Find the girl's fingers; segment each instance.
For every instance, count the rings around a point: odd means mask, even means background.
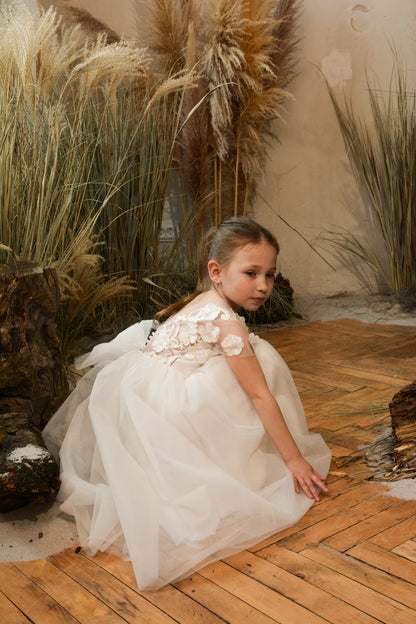
[[[293,479],[295,492],[297,494],[301,493],[300,492],[300,490],[299,483],[296,477],[294,476],[293,475]]]
[[[325,480],[321,476],[316,473],[313,474],[313,479],[316,484],[325,492],[328,492],[328,489],[325,483]]]
[[[302,489],[305,494],[309,499],[318,501],[319,497],[317,492],[312,482],[306,482],[308,481],[301,479],[295,479],[295,492],[299,494]]]
[[[316,487],[320,488],[323,492],[328,492],[328,489],[323,478],[317,473],[313,469],[309,464],[307,464],[309,468],[304,474],[302,470],[296,475],[297,470],[294,470],[292,475],[293,479],[295,492],[299,494],[302,490],[308,498],[316,501],[320,501]]]
[[[328,492],[328,489],[323,479],[319,475],[313,474],[310,480],[305,479],[304,481],[300,480],[299,481],[301,487],[304,492],[310,499],[314,499],[316,501],[320,501],[319,495],[316,489],[315,484],[324,492]]]

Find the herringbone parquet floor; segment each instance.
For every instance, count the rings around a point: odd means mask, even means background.
[[[416,621],[416,501],[396,498],[387,493],[387,486],[370,479],[375,476],[362,458],[357,460],[356,448],[370,443],[389,426],[388,404],[395,392],[416,378],[416,331],[415,327],[371,325],[352,320],[325,321],[270,332],[264,335],[279,351],[291,368],[305,407],[310,428],[321,433],[333,450],[334,460],[328,480],[330,491],[295,525],[249,550],[207,567],[183,581],[155,592],[138,592],[130,564],[110,555],[100,554],[93,558],[71,549],[42,560],[1,564],[2,586],[0,621],[4,624],[93,624],[174,624],[274,624],[350,624],[410,624]]]

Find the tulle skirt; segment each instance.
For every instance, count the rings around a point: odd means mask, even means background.
[[[223,355],[215,354],[202,363],[183,358],[169,364],[142,349],[150,328],[150,321],[144,321],[127,329],[110,343],[99,345],[79,363],[83,368],[92,366],[44,430],[44,437],[50,449],[60,456],[62,485],[58,496],[63,511],[75,517],[80,543],[93,556],[98,550],[116,553],[132,562],[139,589],[154,589],[184,577],[208,563],[244,549],[293,524],[308,510],[312,503],[303,493],[295,494],[292,476],[267,435],[252,404],[232,373]],[[274,348],[262,339],[254,347],[269,386],[279,405],[289,428],[301,452],[321,476],[325,477],[329,468],[331,453],[320,435],[308,432],[304,412],[289,370]]]

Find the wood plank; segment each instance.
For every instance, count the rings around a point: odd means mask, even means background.
[[[415,585],[408,582],[401,577],[399,578],[382,570],[378,569],[371,564],[364,563],[353,558],[352,553],[344,554],[323,544],[320,544],[304,550],[301,554],[359,583],[395,600],[395,601],[405,605],[414,610],[416,615],[416,596]],[[390,554],[386,550],[385,554]]]
[[[64,609],[54,600],[33,583],[12,564],[8,564],[3,566],[3,571],[7,576],[7,583],[2,588],[4,593],[10,601],[14,603],[27,617],[34,624],[44,624],[51,621],[55,624],[80,624],[69,612]]]
[[[147,624],[151,622],[157,624],[172,624],[172,619],[153,605],[142,595],[137,591],[137,584],[135,590],[127,586],[120,580],[102,568],[97,562],[96,557],[90,558],[81,554],[76,554],[69,549],[58,554],[49,557],[48,560],[61,570],[108,607],[114,611],[127,622],[134,624]],[[127,562],[121,561],[125,566],[132,567]]]
[[[363,379],[356,376],[354,377],[343,372],[338,372],[336,368],[329,364],[322,362],[305,361],[300,363],[292,364],[292,369],[307,376],[310,379],[318,381],[324,379],[329,386],[352,392],[360,389],[366,386]]]
[[[357,523],[380,512],[385,509],[391,507],[394,503],[388,496],[380,495],[363,502],[351,508],[329,517],[279,542],[286,547],[298,552],[302,550],[311,544],[327,540],[332,536],[343,530],[353,526]]]
[[[14,565],[27,577],[77,619],[81,621],[87,612],[88,614],[88,620],[89,624],[121,624],[127,621],[118,615],[100,600],[94,596],[60,569],[55,566],[49,561],[44,559],[33,561],[28,561],[16,562]]]
[[[315,613],[333,624],[344,624],[349,621],[355,624],[376,624],[377,620],[355,608],[338,598],[319,588],[311,586],[308,582],[296,575],[287,572],[284,568],[247,552],[238,554],[226,559],[227,564],[262,583],[282,595]],[[310,623],[307,617],[296,622]]]
[[[326,385],[335,388],[340,388],[349,392],[354,392],[366,386],[363,381],[358,381],[358,377],[353,378],[352,376],[336,372],[332,366],[323,364],[319,362],[308,362],[292,364],[291,367],[297,377],[305,378],[320,386],[324,379]]]
[[[392,397],[391,391],[384,400],[380,395],[374,395],[374,401],[369,401],[359,400],[360,397],[351,397],[351,394],[345,394],[342,401],[331,404],[327,404],[321,408],[317,406],[315,415],[318,415],[318,421],[321,427],[331,432],[340,432],[345,426],[361,431],[367,427],[371,427],[380,422],[386,421],[390,422],[388,417],[387,406]],[[314,415],[314,410],[306,404],[307,414]],[[368,397],[368,389],[364,389]],[[312,420],[315,427],[317,422]]]
[[[358,409],[352,413],[338,414],[333,414],[332,419],[338,419],[339,424],[343,425],[347,424],[351,427],[355,427],[357,431],[361,436],[366,434],[366,442],[370,442],[375,437],[374,432],[377,425],[385,423],[389,424],[390,422],[386,415],[386,411],[383,409],[365,409],[361,410],[358,405]],[[333,430],[338,432],[341,427],[337,428],[333,427]],[[373,431],[372,435],[368,435],[368,431]]]
[[[325,393],[320,393],[314,389],[312,389],[312,395],[305,400],[305,405],[310,409],[315,406],[320,411],[328,405],[334,404],[341,399],[342,399],[346,391],[336,388]]]
[[[393,575],[415,585],[416,585],[416,563],[408,560],[393,551],[389,551],[381,547],[369,542],[363,542],[349,550],[347,554]]]
[[[344,457],[350,455],[351,451],[351,450],[344,446],[340,446],[336,444],[331,443],[330,445],[330,449],[332,453],[333,458],[337,458]]]
[[[358,446],[362,446],[372,442],[380,430],[384,431],[385,428],[384,423],[377,424],[377,427],[373,427],[369,430],[365,430],[353,423],[349,423],[344,421],[342,429],[332,434],[330,441],[342,441],[342,444],[347,447],[352,451],[358,450]]]
[[[325,624],[325,620],[308,609],[287,598],[283,593],[276,594],[274,590],[253,578],[244,574],[223,562],[219,562],[214,565],[208,566],[200,571],[200,575],[212,582],[257,610],[269,616],[273,621],[277,621],[281,624],[297,624],[303,621],[313,624]],[[257,624],[257,618],[251,620]],[[235,619],[236,622],[245,621]]]
[[[389,528],[371,537],[368,541],[388,549],[393,549],[409,539],[413,538],[416,534],[416,515],[413,515],[402,522],[400,522]]]
[[[349,479],[350,485],[346,491],[344,486],[347,479],[344,479],[341,483],[342,489],[339,487],[334,488],[334,493],[330,492],[326,495],[322,495],[321,503],[315,503],[311,508],[297,523],[270,537],[247,550],[252,552],[256,552],[268,546],[268,545],[282,541],[291,536],[296,536],[303,532],[304,530],[314,526],[318,523],[327,519],[332,518],[346,509],[352,508],[359,503],[370,500],[377,496],[379,492],[384,490],[386,486],[376,486],[366,483],[363,484]]]
[[[13,604],[0,590],[0,621],[4,624],[30,624],[30,620]]]
[[[174,585],[178,589],[198,603],[213,612],[224,621],[230,624],[239,624],[244,621],[250,624],[283,624],[287,621],[280,619],[279,606],[275,596],[274,612],[272,617],[252,606],[251,601],[258,602],[254,600],[251,594],[247,597],[247,601],[227,591],[217,584],[198,574],[195,574],[190,577]],[[269,611],[269,605],[267,602],[264,610]],[[321,619],[318,624],[324,624]],[[234,570],[234,577],[238,575]]]
[[[411,339],[409,337],[404,340],[394,343],[394,346],[386,347],[379,351],[379,354],[385,357],[395,357],[406,360],[416,358],[416,338]]]
[[[412,561],[416,562],[416,542],[412,540],[408,540],[399,546],[393,549],[393,553],[394,552]]]
[[[311,388],[321,393],[327,393],[335,389],[335,386],[325,382],[322,378],[320,379],[314,379],[310,376],[298,371],[291,366],[291,372],[297,387],[302,385],[304,388],[311,389]]]
[[[346,550],[354,545],[367,539],[379,533],[387,528],[394,526],[402,520],[410,517],[416,513],[416,501],[402,501],[389,506],[385,510],[381,510],[370,517],[366,518],[345,530],[337,532],[337,534],[325,539],[325,543],[341,551]]]
[[[368,355],[359,359],[356,363],[356,368],[359,370],[368,371],[390,375],[403,380],[405,385],[413,381],[415,372],[413,364],[404,364],[403,360],[390,358],[388,359],[381,359],[373,355]]]
[[[105,553],[99,552],[94,557],[94,562],[106,572],[116,579],[125,584],[126,588],[132,590],[147,601],[152,606],[156,607],[162,611],[175,621],[181,624],[195,624],[195,622],[202,622],[208,624],[224,624],[223,620],[214,613],[180,591],[172,585],[165,586],[156,591],[146,591],[138,592],[137,585],[132,566],[130,563],[123,561],[118,557]],[[146,620],[153,624],[154,619]]]
[[[365,371],[357,369],[355,361],[351,362],[350,360],[337,361],[333,362],[339,372],[344,372],[350,376],[365,379],[365,385],[371,388],[402,387],[407,384],[406,380],[387,374],[377,373],[370,371]]]
[[[413,621],[415,615],[415,611],[378,592],[355,581],[335,571],[300,554],[282,547],[275,546],[263,552],[267,560],[274,562],[293,574],[299,575],[313,585],[335,596],[360,610],[385,623],[406,624]]]

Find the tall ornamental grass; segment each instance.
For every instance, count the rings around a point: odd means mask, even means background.
[[[257,182],[262,172],[270,139],[278,138],[271,123],[281,117],[284,105],[290,96],[286,89],[294,74],[294,59],[297,46],[296,25],[300,4],[297,0],[217,0],[177,2],[173,0],[150,0],[146,5],[149,12],[146,42],[152,52],[159,71],[164,74],[180,69],[194,69],[198,84],[194,91],[187,93],[184,104],[184,115],[208,92],[209,97],[193,116],[178,143],[177,160],[184,191],[190,199],[187,209],[199,208],[202,225],[208,223],[214,224],[232,215],[247,214],[254,200]]]
[[[63,27],[52,8],[35,20],[27,11],[10,12],[2,5],[0,21],[0,260],[4,262],[22,259],[42,262],[57,269],[63,297],[59,314],[61,338],[65,352],[72,352],[79,337],[111,322],[116,326],[146,312],[146,303],[151,297],[152,281],[145,278],[162,267],[159,252],[159,234],[174,144],[180,125],[184,85],[190,85],[189,76],[157,81],[149,70],[148,56],[145,50],[124,42],[108,43],[103,35],[88,43],[78,27]]]
[[[368,90],[372,118],[364,123],[355,113],[351,101],[346,98],[340,103],[333,90],[329,89],[330,94],[351,163],[381,231],[387,258],[387,268],[372,249],[357,237],[350,234],[333,235],[337,244],[361,259],[381,275],[393,293],[398,296],[405,309],[416,308],[416,91],[408,86],[406,71],[400,64],[396,55],[390,87],[387,93],[368,84]]]
[[[145,41],[152,53],[154,66],[161,75],[168,75],[173,71],[194,71],[195,87],[184,94],[182,116],[194,112],[178,138],[175,160],[179,180],[181,209],[185,220],[193,218],[194,227],[190,228],[186,245],[189,265],[195,264],[198,242],[206,228],[233,215],[244,215],[250,212],[256,195],[257,183],[263,171],[269,144],[278,138],[273,122],[282,117],[285,103],[291,98],[287,88],[295,73],[295,60],[297,49],[296,26],[301,2],[297,0],[195,0],[148,0],[149,19],[146,24]],[[286,318],[293,310],[292,292],[276,284],[271,307],[261,310],[250,322],[261,323]],[[182,278],[186,284],[189,273],[185,271]]]

